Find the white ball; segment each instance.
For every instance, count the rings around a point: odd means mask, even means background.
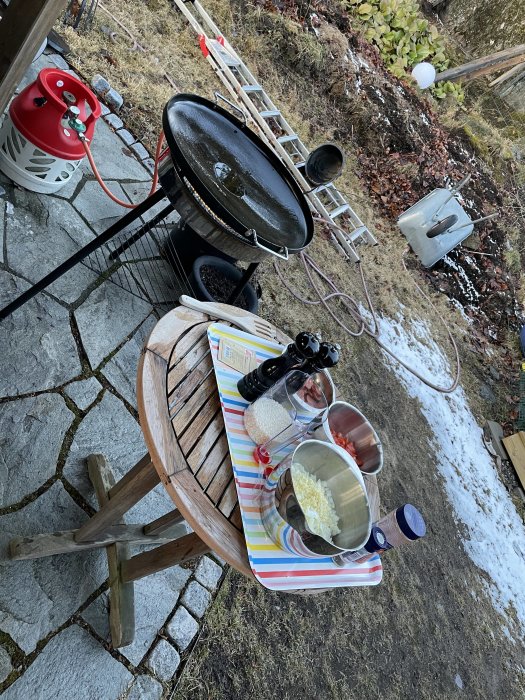
[[[417,81],[418,85],[421,89],[425,89],[431,86],[434,82],[436,75],[436,71],[433,65],[428,62],[422,62],[414,66],[411,75]]]

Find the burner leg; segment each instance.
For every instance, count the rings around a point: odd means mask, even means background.
[[[58,266],[54,270],[32,286],[6,306],[0,309],[0,320],[4,319],[69,270],[75,265],[108,241],[114,236],[128,226],[165,197],[164,190],[160,189],[140,204],[88,244]]]

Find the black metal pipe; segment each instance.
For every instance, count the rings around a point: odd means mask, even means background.
[[[254,263],[250,263],[248,267],[239,281],[239,282],[232,292],[226,303],[234,305],[237,300],[253,275],[258,267],[260,263],[256,262]]]
[[[109,254],[109,260],[113,261],[119,257],[124,252],[130,248],[169,214],[173,211],[174,207],[170,204],[166,207],[158,214],[154,218],[147,222],[141,227],[127,240]]]
[[[126,214],[114,224],[65,261],[6,306],[0,310],[0,320],[4,319],[68,271],[78,263],[132,223],[144,213],[161,201],[166,195],[161,188],[141,203],[134,209]]]

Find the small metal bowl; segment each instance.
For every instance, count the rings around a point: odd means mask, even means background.
[[[307,440],[299,445],[269,476],[262,489],[260,506],[263,524],[270,538],[283,549],[304,557],[319,557],[334,556],[345,551],[358,549],[366,543],[369,537],[372,523],[368,498],[363,478],[355,463],[345,450],[335,445],[317,440]],[[302,465],[306,471],[325,483],[331,493],[339,520],[340,533],[331,542],[311,532],[295,491],[293,480],[293,467],[296,463]]]
[[[326,404],[329,406],[335,401],[335,388],[331,378],[327,370],[322,370],[310,376],[307,381],[312,382],[319,388],[326,399]],[[304,389],[301,389],[295,394],[304,407],[305,411],[312,413],[316,412],[309,403],[308,401],[301,400],[301,393]]]
[[[353,442],[358,456],[362,462],[362,466],[358,465],[361,472],[371,475],[379,473],[383,466],[383,449],[377,434],[367,419],[357,408],[346,402],[336,401],[329,408],[321,425],[314,431],[313,436],[317,439],[324,440],[336,444],[330,430],[340,433],[346,438]]]

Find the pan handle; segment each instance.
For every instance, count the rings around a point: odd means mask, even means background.
[[[245,112],[233,103],[233,102],[217,91],[214,92],[216,105],[219,99],[220,99],[227,103],[231,108],[240,114],[245,125],[247,124],[247,117]]]
[[[245,234],[253,241],[254,245],[267,252],[286,261],[289,259],[289,253],[287,247],[283,246],[273,246],[275,245],[266,241],[265,242],[266,245],[260,242],[254,229],[248,229]]]

